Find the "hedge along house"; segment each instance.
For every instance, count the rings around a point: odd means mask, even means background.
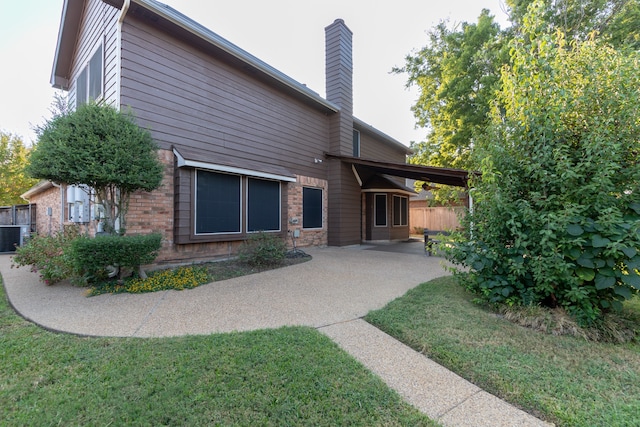
[[[266,231],[296,240],[297,246],[358,244],[365,240],[393,240],[409,238],[408,197],[412,191],[403,186],[405,175],[432,182],[443,174],[441,169],[405,165],[409,148],[353,116],[352,75],[352,33],[341,19],[326,27],[326,99],[168,6],[153,0],[65,0],[52,74],[52,86],[66,90],[71,107],[93,100],[132,111],[141,127],[148,128],[160,148],[159,155],[166,168],[162,187],[150,193],[140,192],[131,197],[127,233],[161,232],[164,240],[158,263],[229,255],[253,232]],[[48,224],[47,215],[60,215],[60,224],[78,220],[95,230],[94,210],[80,191],[53,184],[36,186],[24,195],[38,206],[39,224]],[[466,171],[453,171],[453,180],[466,186]]]

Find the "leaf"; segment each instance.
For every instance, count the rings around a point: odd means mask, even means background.
[[[625,247],[621,249],[622,251],[627,257],[631,259],[632,258],[637,254],[637,250],[635,248],[631,247]]]
[[[633,273],[627,274],[623,274],[621,278],[622,282],[638,290],[640,290],[640,276],[634,272]]]
[[[575,270],[576,272],[577,277],[583,281],[592,281],[595,277],[595,272],[593,269],[581,267],[579,267]]]
[[[605,247],[612,242],[607,238],[603,237],[598,234],[594,234],[592,237],[592,246],[598,248]]]
[[[595,268],[595,265],[592,259],[591,259],[584,254],[582,254],[576,261],[580,266],[585,267],[591,269]]]
[[[581,235],[584,233],[584,229],[578,224],[571,224],[567,227],[567,231],[569,235],[576,237]]]
[[[631,270],[635,270],[640,268],[640,257],[637,256],[627,262],[626,263],[627,268],[631,271]]]
[[[628,206],[638,214],[640,214],[640,203],[633,202]]]
[[[597,274],[595,278],[595,285],[596,289],[600,290],[604,289],[609,288],[615,285],[616,281],[615,277],[607,276],[601,274]]]
[[[632,293],[630,289],[627,287],[621,286],[617,286],[614,288],[614,292],[618,295],[622,296],[626,299],[630,299],[632,297]]]

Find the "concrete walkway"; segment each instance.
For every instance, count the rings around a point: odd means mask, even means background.
[[[87,298],[84,289],[65,284],[46,286],[26,268],[11,268],[10,255],[0,255],[0,269],[10,304],[25,318],[50,330],[92,336],[141,337],[162,337],[243,331],[292,325],[312,326],[330,337],[342,348],[379,376],[409,402],[433,419],[447,426],[542,426],[547,424],[487,393],[360,319],[371,310],[380,308],[418,284],[447,274],[441,266],[442,258],[424,256],[421,242],[384,246],[359,246],[347,248],[317,248],[305,250],[314,257],[312,261],[285,268],[210,284],[183,291],[166,291],[135,295],[130,294],[104,295]]]

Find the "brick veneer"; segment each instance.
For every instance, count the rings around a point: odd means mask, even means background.
[[[295,230],[299,230],[300,234],[296,241],[296,247],[321,246],[327,246],[327,222],[328,200],[327,189],[328,185],[326,180],[302,176],[296,176],[296,183],[288,183],[288,246],[292,247],[292,236]],[[322,189],[323,204],[322,213],[322,229],[303,229],[303,187],[317,188]],[[297,219],[297,224],[292,223],[293,218]]]
[[[152,192],[139,191],[131,195],[126,227],[127,234],[145,234],[158,231],[163,237],[161,250],[156,260],[157,264],[175,263],[228,257],[236,253],[241,242],[219,242],[178,245],[173,243],[174,226],[174,156],[171,150],[158,150],[159,157],[164,167],[164,176],[160,187]],[[296,239],[296,247],[323,246],[327,244],[327,180],[301,176],[297,176],[296,183],[288,183],[287,218],[287,243],[289,247],[293,246],[292,236],[295,229],[300,229],[300,237]],[[60,227],[60,189],[55,186],[33,196],[31,202],[37,204],[37,221],[38,233],[47,234],[58,231]],[[302,187],[322,188],[323,192],[323,228],[310,230],[302,229]],[[96,223],[93,221],[82,226],[91,235],[95,235]],[[52,207],[52,217],[46,216],[47,207]],[[291,224],[291,218],[297,218],[298,224]]]

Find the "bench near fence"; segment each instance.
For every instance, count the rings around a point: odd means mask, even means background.
[[[450,236],[451,232],[450,231],[440,230],[431,230],[425,228],[423,232],[424,236],[424,246],[425,252],[428,256],[432,256],[432,255],[435,250],[437,245],[442,242],[442,237]]]

